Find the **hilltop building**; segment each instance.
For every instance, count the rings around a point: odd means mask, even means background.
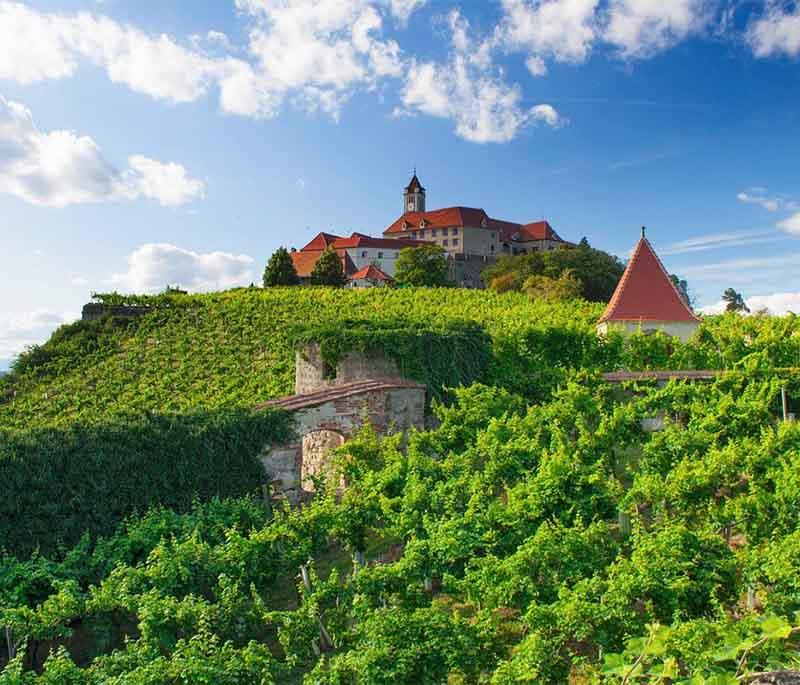
[[[355,232],[348,237],[322,232],[300,250],[292,250],[291,256],[300,279],[308,282],[315,264],[326,248],[333,248],[341,258],[344,271],[354,287],[390,283],[395,274],[395,265],[401,249],[429,244],[439,245],[446,251],[450,265],[450,279],[462,287],[483,287],[480,275],[487,265],[502,255],[514,255],[574,246],[560,237],[546,220],[522,224],[491,218],[483,209],[457,206],[427,211],[426,191],[415,172],[410,182],[403,190],[403,214],[383,231],[383,237],[378,238]],[[373,267],[369,274],[364,270]]]
[[[523,224],[491,218],[483,209],[459,206],[449,207],[428,211],[426,205],[426,192],[415,172],[410,183],[403,191],[403,214],[384,230],[383,235],[389,239],[418,240],[436,244],[444,248],[451,260],[451,278],[461,285],[472,287],[481,287],[480,273],[489,261],[501,256],[556,249],[574,245],[561,238],[546,220]]]
[[[660,331],[687,341],[699,326],[699,319],[681,295],[646,237],[643,227],[642,236],[614,293],[598,323],[598,333],[605,334],[613,327],[628,335],[640,331],[646,333]]]
[[[348,238],[329,233],[321,232],[300,250],[292,250],[290,255],[301,281],[308,281],[318,259],[326,249],[333,248],[340,257],[344,272],[353,286],[360,287],[390,283],[394,276],[396,263],[400,250],[406,247],[417,247],[426,243],[413,240],[395,240],[384,238],[377,238],[354,232]]]

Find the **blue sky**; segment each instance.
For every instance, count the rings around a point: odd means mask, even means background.
[[[521,222],[546,217],[562,235],[626,257],[644,225],[669,269],[686,277],[701,306],[714,305],[725,287],[735,286],[757,306],[800,310],[800,8],[794,2],[721,0],[253,0],[134,0],[0,2],[0,242],[4,256],[0,280],[0,359],[6,359],[79,312],[91,291],[160,289],[172,282],[200,291],[258,280],[267,256],[279,245],[302,246],[317,230],[380,232],[401,213],[401,191],[414,164],[427,188],[429,208],[459,204],[484,208],[491,216]]]

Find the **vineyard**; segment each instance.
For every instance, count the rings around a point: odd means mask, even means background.
[[[782,420],[782,391],[790,411],[800,414],[800,322],[795,318],[721,316],[705,319],[694,341],[684,346],[659,335],[599,340],[593,332],[599,306],[582,302],[542,304],[521,295],[458,290],[332,290],[310,289],[258,290],[114,302],[152,307],[146,316],[74,324],[23,357],[0,385],[0,526],[7,551],[0,568],[0,685],[346,684],[669,683],[721,685],[750,682],[759,672],[800,667],[800,423]],[[380,348],[431,389],[438,427],[406,436],[378,437],[367,430],[332,455],[337,474],[303,508],[264,505],[247,457],[256,443],[287,431],[284,417],[250,411],[258,403],[292,391],[294,349],[311,338],[320,340],[329,361],[351,348]],[[715,369],[723,371],[714,382],[610,385],[601,372],[620,369]],[[8,507],[26,502],[38,512],[30,522]],[[137,476],[153,498],[142,498],[131,488]],[[108,482],[121,483],[115,507]],[[76,509],[66,524],[62,501]]]

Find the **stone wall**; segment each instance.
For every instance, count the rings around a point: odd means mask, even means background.
[[[319,345],[313,342],[296,353],[296,369],[295,394],[304,395],[362,380],[380,378],[396,378],[401,375],[395,362],[381,355],[354,351],[343,356],[335,370],[327,369],[321,357]]]
[[[346,396],[331,390],[332,399],[316,398],[314,405],[294,410],[295,441],[287,445],[267,446],[260,457],[268,479],[293,502],[298,501],[304,492],[310,492],[314,487],[305,476],[325,473],[328,467],[324,457],[329,449],[353,437],[367,420],[378,434],[406,431],[411,428],[424,429],[425,386],[409,386],[361,392]],[[314,434],[323,436],[318,440]]]
[[[451,255],[448,260],[449,272],[449,279],[454,282],[460,287],[479,289],[485,288],[481,276],[482,271],[497,261],[494,257],[485,257],[477,255]]]
[[[108,316],[112,316],[122,318],[133,318],[145,315],[151,311],[151,307],[141,306],[108,305],[100,303],[87,303],[82,310],[82,321],[93,321]]]

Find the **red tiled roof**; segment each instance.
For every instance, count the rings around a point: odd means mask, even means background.
[[[392,248],[397,249],[400,247],[417,247],[428,244],[426,241],[403,239],[378,238],[355,232],[348,238],[337,238],[333,243],[333,247],[337,249],[344,249],[360,247],[373,248]]]
[[[368,265],[350,276],[350,280],[360,280],[365,279],[370,280],[390,282],[394,280],[379,268],[373,265]]]
[[[290,253],[296,272],[300,278],[306,278],[310,277],[316,263],[324,251],[317,250],[305,251],[305,247],[303,251],[295,251]],[[342,262],[344,273],[348,276],[356,271],[355,266],[345,249],[337,249],[336,251]]]
[[[599,323],[618,321],[639,321],[694,322],[699,321],[680,295],[660,260],[647,239],[643,237],[637,245],[630,261]]]
[[[471,227],[497,231],[504,242],[523,242],[543,240],[552,240],[564,242],[553,229],[547,221],[542,221],[525,224],[521,224],[490,218],[483,209],[463,207],[451,207],[425,212],[406,212],[384,231],[384,236],[420,229],[423,218],[426,228]]]
[[[324,232],[320,232],[304,247],[300,250],[305,252],[317,250],[322,251],[333,244],[336,240],[340,239],[340,236]]]
[[[562,240],[553,229],[548,222],[544,220],[527,224],[520,227],[520,241],[549,240]]]
[[[427,227],[433,228],[446,227],[481,227],[481,222],[485,220],[488,224],[489,219],[484,210],[464,207],[452,207],[424,212],[406,212],[384,231],[384,235],[406,232],[420,228],[420,222],[424,219]]]

